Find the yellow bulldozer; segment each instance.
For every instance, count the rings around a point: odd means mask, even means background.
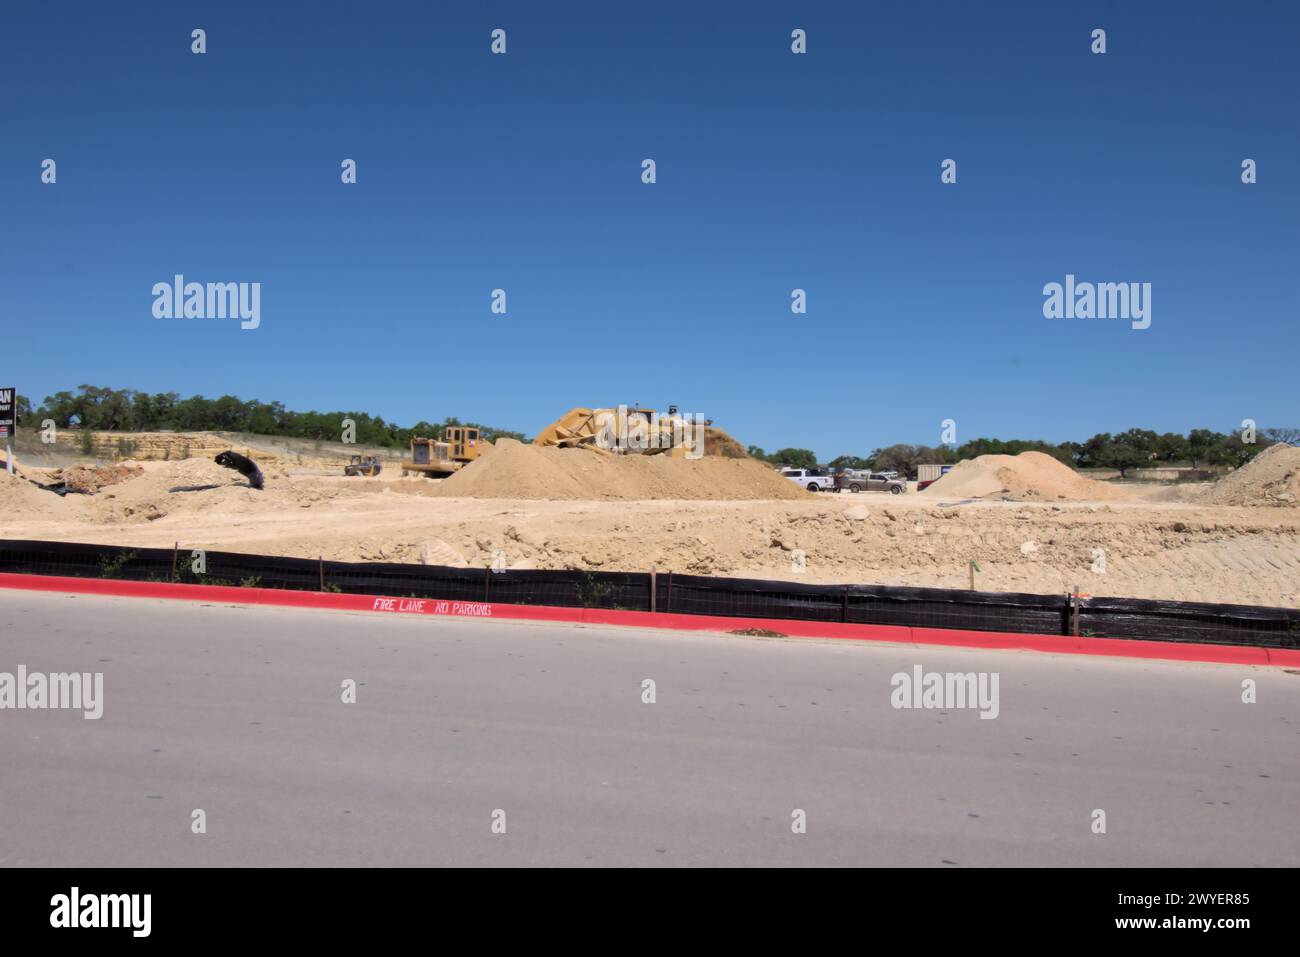
[[[421,474],[430,478],[445,478],[460,470],[463,466],[477,459],[482,449],[480,430],[476,428],[456,426],[443,429],[444,439],[440,440],[424,437],[413,437],[410,441],[410,458],[402,460],[402,475]]]
[[[656,410],[634,406],[620,406],[616,408],[574,408],[539,432],[534,440],[533,445],[586,449],[603,454],[667,454],[675,458],[686,457],[693,443],[702,440],[703,424],[690,422],[679,414],[676,406],[670,406],[667,415],[660,415]]]

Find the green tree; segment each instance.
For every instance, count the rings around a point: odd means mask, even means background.
[[[842,468],[860,470],[869,470],[873,468],[872,460],[855,456],[847,455],[842,455],[832,460],[828,465],[832,468]]]
[[[1155,449],[1157,457],[1160,461],[1170,464],[1187,461],[1189,457],[1189,441],[1187,437],[1176,433],[1166,433],[1159,436],[1155,443]]]
[[[1248,462],[1272,443],[1265,437],[1257,434],[1255,443],[1247,443],[1243,441],[1241,435],[1235,432],[1225,437],[1217,451],[1216,464],[1225,464],[1235,469],[1240,467]]]
[[[775,452],[770,456],[769,461],[790,468],[801,468],[809,469],[817,467],[817,457],[811,450],[794,448],[785,448]]]
[[[873,451],[871,458],[877,471],[897,471],[900,475],[909,476],[915,472],[915,467],[924,457],[926,461],[932,461],[935,453],[925,447],[899,443]]]
[[[956,450],[957,459],[967,459],[986,454],[1018,455],[1026,451],[1038,451],[1052,456],[1067,464],[1073,464],[1071,449],[1041,440],[1025,440],[1021,439],[1005,440],[985,438],[978,438],[967,442]],[[949,460],[940,458],[941,463]]]
[[[1125,432],[1109,437],[1109,441],[1100,447],[1100,455],[1099,464],[1104,467],[1118,469],[1121,478],[1127,478],[1127,471],[1150,464],[1157,453],[1158,436],[1152,430],[1130,429]]]
[[[1194,429],[1189,432],[1186,452],[1193,468],[1199,468],[1203,465],[1216,464],[1221,464],[1223,442],[1228,438],[1221,433],[1206,429]]]
[[[228,394],[212,400],[198,395],[183,399],[175,392],[156,394],[83,385],[75,393],[64,391],[47,397],[37,415],[37,421],[48,416],[64,429],[75,419],[87,430],[112,431],[172,429],[178,431],[226,431],[292,437],[318,441],[339,441],[344,417],[355,420],[357,443],[393,447],[406,447],[412,434],[440,438],[448,425],[465,425],[478,428],[487,442],[507,437],[525,441],[523,433],[479,423],[463,423],[451,416],[440,425],[423,421],[408,430],[361,411],[301,412],[287,410],[281,402],[266,403],[256,399],[246,401]]]
[[[1056,455],[1062,462],[1075,468],[1079,468],[1084,456],[1084,444],[1072,441],[1059,443],[1056,447]]]

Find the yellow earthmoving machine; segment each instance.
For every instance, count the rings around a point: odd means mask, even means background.
[[[479,428],[456,426],[444,427],[444,439],[451,447],[451,457],[453,461],[463,464],[467,464],[478,458],[481,450],[481,440]]]
[[[451,457],[451,446],[447,443],[424,437],[412,437],[410,441],[411,457],[402,461],[402,475],[421,474],[430,478],[445,478],[459,470],[460,464],[453,461]]]
[[[603,454],[668,454],[675,458],[684,457],[689,449],[682,441],[690,442],[692,425],[680,416],[675,406],[670,406],[667,415],[658,415],[655,409],[621,406],[617,408],[574,408],[539,432],[534,440],[533,445],[586,449]]]
[[[402,475],[421,474],[430,478],[444,478],[460,470],[464,465],[477,459],[482,448],[479,428],[457,426],[444,428],[445,442],[424,437],[413,437],[410,441],[411,457],[402,461]]]
[[[382,462],[374,455],[353,455],[349,464],[344,467],[344,474],[349,477],[358,476],[373,477],[379,475],[382,470]]]

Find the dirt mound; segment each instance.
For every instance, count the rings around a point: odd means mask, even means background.
[[[708,425],[704,431],[704,450],[705,456],[713,456],[717,455],[729,458],[747,458],[748,454],[741,443],[722,429]]]
[[[500,439],[492,454],[475,462],[438,484],[436,494],[475,498],[507,498],[529,500],[712,500],[801,499],[809,496],[766,465],[751,459],[707,455],[698,459],[674,459],[666,455],[642,455],[604,456],[587,451],[525,445],[510,439]]]
[[[0,470],[0,524],[4,517],[15,520],[19,518],[52,518],[71,517],[79,512],[72,503],[54,492],[40,488],[34,481],[45,481],[45,477],[35,475],[30,478],[25,478],[18,475],[11,476]],[[0,537],[5,537],[1,531]]]
[[[1300,507],[1300,448],[1278,444],[1266,448],[1244,466],[1224,476],[1197,497],[1196,501],[1208,504],[1265,507]]]
[[[1003,455],[985,455],[958,463],[952,470],[919,494],[924,497],[941,498],[998,498],[1015,501],[1064,500],[1091,501],[1120,501],[1132,498],[1127,491],[1109,484],[1084,477],[1051,456],[1037,451],[1027,451],[1015,456]]]
[[[102,491],[95,497],[91,518],[100,523],[147,520],[155,521],[163,516],[179,512],[245,511],[253,506],[252,497],[267,494],[249,488],[246,479],[236,471],[220,467],[213,460],[193,458],[174,462],[150,462],[143,465],[141,474],[130,480]],[[283,477],[283,470],[275,466],[263,470],[269,487],[274,487],[276,479]],[[276,496],[288,505],[299,496],[298,491],[281,489]]]
[[[68,492],[87,494],[93,494],[108,486],[120,484],[140,475],[144,470],[138,465],[122,463],[113,465],[97,466],[78,465],[62,469],[54,476],[54,481],[62,483]]]

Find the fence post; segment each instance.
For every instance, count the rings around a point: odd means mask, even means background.
[[[489,601],[491,573],[491,565],[485,565],[484,594],[484,604]]]
[[[1077,638],[1080,633],[1080,596],[1077,584],[1073,586],[1073,592],[1071,596],[1072,614],[1072,634]]]
[[[672,589],[673,573],[671,568],[668,573],[667,594],[667,606],[666,611],[671,614],[672,611]]]
[[[656,612],[657,596],[657,572],[655,566],[652,565],[650,572],[650,610],[652,613]]]
[[[849,586],[845,585],[843,589],[842,598],[842,605],[841,622],[847,622]]]
[[[176,569],[179,544],[177,540],[174,545],[171,567],[171,574],[170,581],[174,582],[176,578]]]
[[[325,588],[325,584],[323,568],[323,555],[318,555],[318,562],[319,577],[320,587],[320,591],[324,592]]]

